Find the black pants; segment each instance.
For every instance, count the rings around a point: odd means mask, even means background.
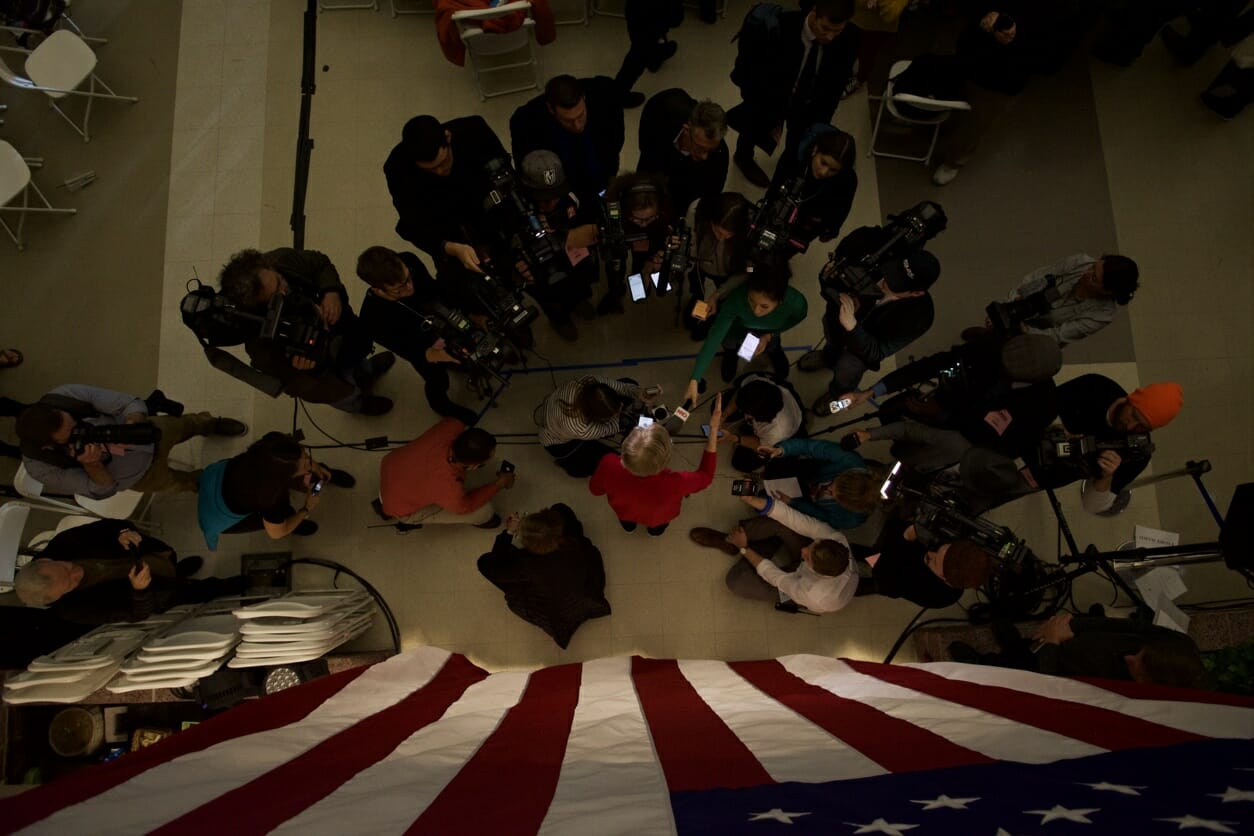
[[[668,527],[669,523],[659,526],[646,528],[649,535],[654,536],[659,536],[665,532]],[[628,532],[634,532],[639,525],[634,522],[620,520],[620,524],[623,529]]]
[[[625,94],[630,91],[649,65],[661,58],[660,52],[663,48],[661,41],[674,23],[677,16],[682,18],[682,6],[675,0],[626,0],[624,10],[630,43],[630,47],[616,76],[615,80],[621,92]]]
[[[442,416],[454,418],[469,427],[474,425],[478,419],[477,413],[452,401],[448,395],[451,383],[448,371],[450,364],[426,362],[425,357],[421,361],[411,360],[411,364],[424,380],[424,394],[433,411]]]
[[[613,450],[599,441],[573,440],[561,444],[545,446],[545,450],[555,458],[556,462],[568,475],[578,478],[588,478],[594,473],[602,458]]]

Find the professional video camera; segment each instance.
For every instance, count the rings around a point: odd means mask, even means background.
[[[819,276],[822,296],[829,301],[838,304],[840,293],[874,296],[880,295],[876,287],[882,276],[881,267],[884,262],[900,258],[918,248],[947,228],[947,218],[941,206],[935,202],[923,201],[900,215],[889,216],[889,223],[882,228],[883,242],[874,250],[857,257],[830,255]]]
[[[445,341],[444,350],[458,361],[463,369],[473,374],[477,369],[495,377],[503,366],[518,355],[506,338],[500,334],[487,332],[477,326],[468,316],[435,302],[430,316],[424,318],[423,327],[433,331]]]
[[[748,239],[750,258],[762,261],[770,261],[776,258],[786,259],[790,255],[788,251],[805,252],[808,244],[793,237],[793,227],[797,220],[801,201],[801,193],[804,183],[804,175],[799,175],[777,189],[771,190],[756,206],[749,226]]]
[[[1040,453],[1041,465],[1046,468],[1066,463],[1081,468],[1088,476],[1095,477],[1101,475],[1097,460],[1102,452],[1108,450],[1116,452],[1124,461],[1137,461],[1149,459],[1155,448],[1149,434],[1134,433],[1111,439],[1099,439],[1092,435],[1070,436],[1063,430],[1053,429],[1047,433],[1041,444]]]
[[[996,332],[1003,333],[1018,332],[1022,323],[1030,319],[1048,314],[1053,303],[1061,299],[1063,295],[1057,288],[1058,276],[1049,274],[1046,278],[1047,283],[1045,288],[1022,298],[1007,302],[995,301],[986,306],[986,314]]]
[[[599,211],[598,226],[599,249],[602,257],[605,262],[608,275],[619,275],[624,272],[629,245],[622,222],[620,203],[606,199],[604,190],[599,194],[598,207]]]
[[[517,183],[513,169],[505,158],[495,158],[486,163],[485,168],[491,187],[485,200],[485,209],[490,215],[499,212],[505,214],[505,221],[498,227],[505,239],[505,243],[522,258],[534,280],[542,284],[556,284],[567,276],[562,267],[563,259],[557,257],[564,251],[564,242],[559,235],[546,228],[528,195]]]
[[[76,454],[81,454],[89,444],[115,444],[138,445],[155,444],[161,439],[161,429],[148,421],[130,424],[96,425],[84,423],[76,424],[71,431],[68,443],[74,450]]]
[[[691,250],[692,242],[692,233],[685,218],[680,218],[677,222],[672,238],[674,245],[667,248],[664,265],[661,271],[666,278],[659,281],[656,292],[659,297],[666,295],[672,287],[680,287],[692,264]]]
[[[486,272],[479,274],[468,274],[468,281],[472,282],[471,292],[483,305],[488,318],[500,329],[512,332],[526,327],[538,318],[540,312],[533,306],[525,304],[519,291],[490,272]]]

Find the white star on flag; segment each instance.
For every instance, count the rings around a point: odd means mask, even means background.
[[[913,803],[924,805],[923,810],[925,811],[937,809],[953,809],[966,810],[968,804],[979,800],[979,797],[965,798],[951,798],[942,793],[939,797],[931,800],[912,800]]]
[[[1254,791],[1246,790],[1240,790],[1229,786],[1224,793],[1209,794],[1214,797],[1218,797],[1225,803],[1236,801],[1254,801]]]
[[[916,828],[918,824],[890,823],[882,818],[878,818],[871,823],[865,824],[845,822],[846,825],[859,828],[855,832],[855,836],[858,834],[881,833],[887,836],[902,836],[903,831]]]
[[[1080,782],[1080,784],[1099,791],[1111,791],[1126,795],[1135,796],[1140,796],[1139,789],[1144,789],[1146,786],[1136,786],[1116,784],[1102,781],[1098,783],[1088,783]]]
[[[1233,834],[1238,832],[1228,827],[1226,822],[1203,819],[1189,814],[1181,817],[1156,819],[1179,824],[1179,830],[1192,829],[1203,829],[1218,833]]]
[[[779,808],[774,808],[766,812],[751,815],[749,821],[774,820],[788,824],[793,824],[792,818],[809,815],[809,812],[786,812]]]
[[[1101,808],[1092,808],[1071,810],[1056,804],[1051,810],[1038,810],[1022,811],[1026,814],[1043,815],[1041,825],[1056,820],[1063,820],[1087,824],[1092,822],[1087,818],[1087,814],[1098,812]]]

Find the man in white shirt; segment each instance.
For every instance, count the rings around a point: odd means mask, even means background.
[[[757,516],[746,520],[729,534],[706,528],[693,528],[689,536],[697,544],[742,557],[728,572],[725,583],[732,592],[743,597],[777,602],[790,600],[815,613],[833,612],[842,608],[854,597],[858,581],[857,571],[845,536],[825,523],[796,511],[780,498],[743,496],[741,500],[757,511]],[[771,520],[783,525],[788,530],[782,531]]]

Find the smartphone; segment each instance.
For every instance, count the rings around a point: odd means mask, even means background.
[[[757,481],[751,479],[737,479],[732,482],[732,490],[731,492],[733,496],[756,496],[758,491]]]
[[[641,415],[638,419],[637,428],[645,428],[650,426],[654,423],[654,419],[652,417]]]
[[[737,352],[738,357],[748,362],[754,360],[754,355],[760,342],[760,338],[756,334],[748,333],[745,337]]]
[[[710,429],[711,429],[709,424],[703,424],[701,428],[703,435],[708,438],[710,434]],[[720,439],[725,435],[725,431],[720,429],[718,436]]]
[[[695,302],[692,314],[694,318],[700,321],[705,321],[709,315],[710,307],[706,302],[699,300]]]
[[[499,472],[504,473],[513,473],[516,469],[514,464],[507,460],[502,460],[500,466]]]
[[[831,413],[836,413],[848,408],[853,401],[849,398],[843,398],[838,400],[834,400],[830,402],[829,406]]]
[[[646,294],[645,288],[641,274],[633,274],[628,277],[629,288],[631,292],[632,300],[638,302],[644,299]]]
[[[324,486],[323,480],[319,479],[315,479],[310,486],[310,493],[313,495],[319,495]]]

